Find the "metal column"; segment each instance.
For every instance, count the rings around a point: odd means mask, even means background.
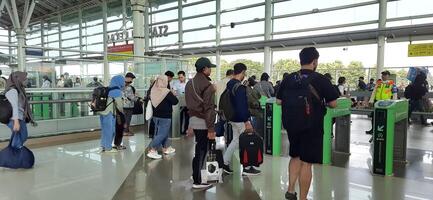
[[[216,47],[219,48],[221,41],[221,0],[216,0]],[[216,75],[217,80],[221,80],[221,52],[222,51],[218,50],[216,52],[216,67],[217,65],[216,72],[217,70]]]
[[[381,72],[383,71],[384,65],[385,47],[385,43],[386,39],[384,35],[379,35],[378,38],[378,43],[377,58],[377,62],[376,77],[377,79],[381,78]],[[379,30],[386,28],[387,7],[387,0],[380,0],[379,5]]]
[[[150,37],[149,16],[149,6],[147,0],[144,9],[144,37],[145,49],[144,47],[145,52],[149,52],[150,50]]]
[[[82,26],[82,11],[81,7],[78,11],[78,19],[79,23],[78,21],[79,29],[79,43],[80,47],[79,48],[81,52],[80,53],[80,58],[84,57],[83,56],[83,54],[81,53],[83,50],[83,43]],[[105,34],[104,37],[106,37]]]
[[[270,0],[266,0],[265,3],[265,41],[271,40],[272,38],[272,1]],[[269,46],[265,46],[264,49],[264,71],[269,74],[271,74],[272,56],[272,52],[270,47]]]
[[[145,18],[143,14],[148,4],[148,0],[131,0],[132,11],[133,17],[133,28],[134,50],[134,56],[144,56],[145,44],[145,29],[144,31],[145,26],[144,21],[145,23]],[[144,62],[144,59],[140,57],[134,57],[134,65],[135,69],[139,69],[141,67],[145,67],[143,66]],[[147,31],[148,34],[148,25],[146,25]],[[143,76],[144,74],[145,73],[143,69]]]
[[[107,42],[108,38],[107,33],[107,1],[105,0],[102,2],[103,26],[103,43],[104,47],[103,56],[104,59],[103,64],[103,76],[104,84],[107,85],[109,84],[110,78],[110,73],[108,59],[108,46]]]
[[[183,11],[182,2],[184,0],[178,0],[178,43],[179,49],[182,49],[183,47],[183,19],[183,14],[182,9]]]

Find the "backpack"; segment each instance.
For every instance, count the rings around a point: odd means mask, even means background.
[[[252,166],[259,167],[263,162],[263,140],[260,136],[255,133],[244,133],[239,136],[239,147],[240,163],[245,167]]]
[[[311,84],[312,79],[318,75],[315,72],[307,76],[303,75],[299,71],[294,73],[290,74],[286,81],[287,81],[286,86],[282,92],[282,117],[283,125],[286,130],[296,131],[300,131],[308,129],[312,126],[312,123],[314,112],[316,112],[313,108],[313,104],[316,103],[316,104],[321,102],[320,98],[315,89]]]
[[[98,112],[106,110],[106,108],[113,102],[112,100],[109,104],[108,101],[108,95],[110,90],[118,88],[118,87],[113,88],[105,87],[98,87],[94,89],[92,95],[92,102],[90,106],[92,112]]]
[[[231,100],[231,96],[233,95],[234,97],[236,90],[242,85],[239,83],[235,83],[231,91],[227,87],[221,95],[219,103],[219,109],[222,111],[224,119],[227,121],[231,121],[234,117],[235,113]]]
[[[4,124],[8,124],[12,116],[12,107],[10,103],[6,97],[4,93],[0,93],[0,111],[1,109],[0,116],[0,122]]]

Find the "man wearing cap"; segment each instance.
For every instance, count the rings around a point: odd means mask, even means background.
[[[123,135],[127,136],[131,136],[134,135],[130,130],[129,128],[133,113],[134,103],[139,99],[136,95],[136,91],[134,87],[132,85],[134,79],[136,78],[134,74],[130,72],[128,72],[125,76],[125,86],[123,91],[124,109],[125,118],[124,131]]]
[[[195,63],[197,74],[186,84],[185,93],[186,104],[189,111],[190,121],[189,125],[194,131],[196,144],[195,149],[195,155],[192,162],[193,174],[193,189],[209,188],[211,185],[206,183],[202,183],[201,176],[201,170],[203,167],[208,149],[209,143],[215,139],[215,132],[214,128],[215,118],[215,110],[216,106],[214,101],[216,89],[215,88],[210,81],[211,69],[216,67],[216,65],[212,64],[208,58],[201,57]]]
[[[390,100],[392,99],[396,100],[397,98],[397,94],[398,90],[393,80],[389,80],[391,74],[390,72],[386,70],[381,73],[381,79],[377,80],[376,86],[375,87],[372,93],[370,98],[369,103],[373,104],[377,101],[382,100]],[[366,134],[368,134],[372,135],[373,133],[374,115],[372,115],[372,129],[368,131],[366,131]]]

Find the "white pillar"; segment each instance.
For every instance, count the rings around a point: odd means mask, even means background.
[[[221,0],[216,0],[216,47],[219,48],[221,41]],[[217,74],[216,76],[217,80],[221,80],[221,52],[222,51],[218,50],[216,52],[216,61],[217,69],[216,67]]]
[[[273,39],[272,38],[272,1],[270,0],[266,0],[265,3],[265,41]],[[267,47],[264,47],[264,71],[270,75],[271,76],[272,56],[272,52],[270,47],[269,46],[265,46]]]
[[[385,36],[379,34],[378,39],[377,59],[376,79],[377,77],[377,79],[381,78],[381,73],[383,70],[384,66],[385,46],[386,39]],[[380,0],[379,5],[379,29],[383,29],[386,28],[387,5],[387,0]]]
[[[105,85],[109,85],[110,77],[110,73],[108,59],[108,53],[107,55],[108,50],[108,46],[107,42],[108,38],[107,33],[107,1],[105,0],[102,3],[103,30],[103,43],[104,47],[103,56],[103,77],[104,83]]]
[[[147,0],[131,0],[132,11],[133,17],[133,28],[134,50],[134,56],[144,56],[145,44],[145,18],[143,14],[148,4]],[[144,67],[144,58],[134,57],[134,65],[135,69],[139,70],[140,67]],[[148,34],[148,24],[146,28]],[[144,70],[140,70],[144,75]]]
[[[16,29],[16,35],[18,47],[17,48],[17,57],[18,71],[26,71],[25,62],[25,48],[24,50],[25,42],[25,30],[21,29]]]

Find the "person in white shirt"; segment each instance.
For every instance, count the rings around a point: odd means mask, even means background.
[[[178,80],[173,83],[172,88],[175,92],[177,96],[181,95],[185,93],[186,79],[186,75],[184,71],[180,71],[176,74],[178,75]]]
[[[233,77],[234,73],[233,69],[230,69],[226,71],[226,77],[220,80],[216,83],[216,106],[219,107],[219,101],[220,97],[226,88],[227,84],[227,82],[231,80]]]
[[[43,83],[41,87],[42,88],[51,88],[52,81],[51,83],[51,81],[46,74],[45,76],[44,74],[43,79]]]
[[[186,81],[186,74],[184,71],[180,71],[176,74],[178,75],[178,80],[173,83],[172,88],[180,101],[179,100],[180,110],[180,131],[182,135],[185,135],[189,125],[189,119],[188,110],[185,104],[184,100],[182,101],[181,99],[184,99],[185,91]]]

